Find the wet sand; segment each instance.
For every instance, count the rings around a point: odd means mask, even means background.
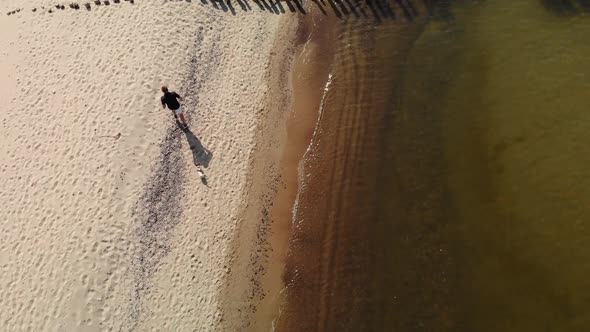
[[[274,320],[280,315],[280,306],[285,300],[283,291],[285,286],[283,278],[285,261],[290,237],[292,233],[293,210],[299,187],[299,172],[301,165],[301,161],[313,136],[318,114],[319,104],[328,75],[333,54],[329,50],[336,39],[334,33],[329,29],[314,30],[311,21],[321,24],[334,24],[335,19],[323,17],[313,10],[308,17],[298,17],[293,45],[293,59],[291,63],[288,77],[289,89],[292,99],[289,105],[289,116],[286,122],[286,133],[280,161],[280,185],[274,197],[269,216],[273,222],[268,237],[271,249],[266,273],[261,282],[265,296],[256,308],[256,314],[251,331],[268,331],[272,329]]]
[[[319,112],[311,142],[300,165],[299,190],[294,209],[292,230],[283,278],[286,287],[279,315],[274,324],[277,331],[354,330],[431,330],[444,324],[448,305],[445,271],[448,263],[437,222],[443,199],[435,184],[424,190],[417,185],[426,178],[436,178],[432,171],[437,154],[426,154],[428,160],[414,160],[411,151],[430,139],[422,138],[419,131],[404,131],[392,137],[391,131],[410,127],[408,122],[413,120],[396,112],[401,98],[399,87],[407,54],[425,24],[425,16],[417,15],[412,22],[336,21],[310,19],[308,44],[322,43],[322,51],[301,52],[307,66],[295,67],[295,86],[300,88],[294,100],[305,99],[306,107],[318,108]],[[426,13],[425,7],[415,6],[418,12]],[[407,168],[392,168],[397,162]],[[431,205],[424,210],[415,204]],[[385,196],[390,201],[380,201]]]

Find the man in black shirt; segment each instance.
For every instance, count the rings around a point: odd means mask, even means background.
[[[169,92],[167,86],[162,86],[161,90],[165,94],[161,98],[161,102],[164,109],[167,107],[171,110],[173,114],[176,119],[180,118],[181,122],[185,128],[188,127],[185,119],[183,114],[183,110],[180,104],[179,100],[182,102],[183,98],[173,91]]]

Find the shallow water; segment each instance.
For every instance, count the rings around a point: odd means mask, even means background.
[[[493,1],[457,1],[428,20],[402,24],[398,21],[347,20],[338,27],[338,40],[314,138],[305,157],[284,278],[287,288],[276,330],[491,331],[586,331],[590,326],[590,234],[588,226],[590,216],[587,143],[590,139],[590,115],[586,111],[590,89],[590,17],[584,10],[584,1],[497,0]]]

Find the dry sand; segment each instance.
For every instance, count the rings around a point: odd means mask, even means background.
[[[280,70],[282,61],[272,60],[281,55],[288,64],[290,49],[281,46],[291,42],[293,16],[278,16],[255,10],[234,15],[196,1],[120,1],[84,9],[55,9],[55,2],[40,0],[1,0],[0,5],[0,116],[1,122],[0,167],[0,331],[146,331],[241,330],[252,316],[258,272],[248,262],[262,245],[259,238],[261,207],[275,190],[268,185],[277,173],[278,143],[256,144],[269,138],[278,140],[287,102],[288,87],[269,89],[270,69]],[[170,114],[159,106],[160,84],[165,84],[185,97],[191,131],[184,132],[177,128]],[[193,156],[206,164],[207,186],[201,183],[193,164]],[[5,13],[22,7],[21,11],[10,16]],[[262,164],[255,156],[269,157]],[[279,130],[268,135],[260,130]]]

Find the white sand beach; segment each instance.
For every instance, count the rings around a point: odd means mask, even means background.
[[[113,1],[76,9],[65,4],[45,0],[0,1],[0,122],[1,126],[0,163],[0,331],[147,331],[242,330],[252,313],[252,268],[245,259],[257,245],[255,232],[262,210],[253,204],[263,204],[252,191],[267,190],[264,184],[252,184],[253,172],[266,169],[265,177],[272,178],[278,143],[258,144],[262,128],[281,127],[288,89],[284,87],[271,95],[270,72],[281,68],[272,55],[282,54],[287,64],[289,50],[279,45],[290,45],[295,17],[258,11],[241,11],[236,15],[199,1]],[[171,113],[160,106],[160,86],[164,84],[184,97],[190,131],[183,132],[175,123]],[[207,185],[202,183],[193,164],[194,156],[204,165]],[[259,154],[271,153],[262,164],[256,161]],[[263,134],[275,140],[280,134]]]

